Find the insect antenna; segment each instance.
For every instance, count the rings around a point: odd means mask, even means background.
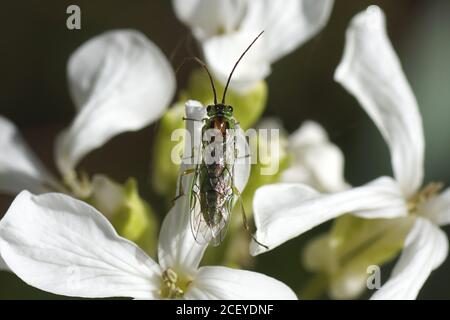
[[[214,96],[214,104],[217,105],[217,95],[213,79],[210,72],[209,71],[206,64],[203,61],[196,57],[186,57],[180,65],[176,70],[175,73],[177,74],[178,72],[184,65],[187,61],[193,61],[200,65],[206,72],[208,75],[210,81]]]
[[[241,60],[244,56],[258,39],[264,32],[265,31],[261,31],[246,49],[241,55],[239,58],[236,62],[231,71],[227,80],[223,95],[222,100],[222,104],[225,104],[225,99],[227,90],[233,74],[237,66]]]
[[[174,48],[172,50],[169,56],[169,61],[174,64],[175,59],[183,46],[188,52],[190,57],[191,56],[196,56],[193,52],[191,44],[192,40],[192,36],[189,32],[187,34],[180,39],[178,41]]]

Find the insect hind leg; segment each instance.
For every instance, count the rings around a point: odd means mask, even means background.
[[[241,195],[239,191],[236,187],[233,187],[233,193],[238,197],[238,201],[240,202],[242,218],[243,220],[243,226],[245,230],[257,244],[265,248],[265,249],[269,249],[268,246],[265,245],[258,241],[253,234],[250,229],[245,211],[245,209]]]

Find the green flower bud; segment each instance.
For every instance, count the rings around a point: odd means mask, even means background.
[[[185,114],[184,104],[179,103],[168,110],[161,119],[158,130],[153,149],[152,185],[153,189],[160,195],[165,196],[168,202],[175,197],[175,192],[178,176],[179,166],[172,161],[171,156],[174,149],[177,145],[183,146],[183,141],[172,141],[172,134],[174,130],[184,128],[185,124],[183,118]],[[183,151],[181,147],[179,151],[181,157]]]
[[[123,186],[115,182],[104,176],[97,176],[93,178],[92,187],[92,191],[91,195],[87,201],[93,205],[109,219],[119,234],[124,237],[138,244],[139,246],[150,254],[154,254],[156,250],[158,224],[154,213],[148,203],[139,196],[137,181],[133,178],[129,178]]]
[[[365,219],[349,215],[345,215],[336,219],[330,232],[320,235],[308,243],[303,252],[303,263],[307,270],[325,275],[329,281],[326,289],[332,298],[341,299],[355,298],[361,294],[366,287],[368,275],[367,271],[369,266],[374,265],[380,266],[390,261],[397,256],[403,247],[405,239],[412,225],[412,220],[408,218],[388,219]]]

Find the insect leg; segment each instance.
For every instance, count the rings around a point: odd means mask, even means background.
[[[183,190],[184,189],[183,186],[182,182],[183,180],[182,178],[187,175],[191,174],[196,173],[197,169],[198,169],[198,165],[195,166],[195,167],[188,169],[187,169],[180,174],[179,179],[178,190],[179,188],[178,193],[174,199],[172,201],[174,202],[184,195]],[[192,159],[196,158],[195,157],[195,148],[192,148],[192,156],[183,158],[183,160]],[[195,177],[194,175],[194,179],[195,181]]]
[[[187,175],[195,173],[196,169],[197,168],[190,168],[192,169],[188,169],[181,173],[179,179],[179,187],[177,196],[171,201],[174,202],[184,195],[183,191],[182,178]]]
[[[191,121],[200,122],[204,122],[205,119],[200,120],[196,119],[183,117],[182,119],[186,121]]]
[[[247,155],[240,157],[236,157],[236,159],[238,159],[249,158],[250,156],[250,154],[247,154]]]
[[[269,247],[259,242],[254,236],[250,230],[247,219],[243,202],[241,195],[238,189],[234,186],[233,187],[233,193],[236,194],[240,203],[242,216],[244,229],[246,230],[246,231],[257,244],[265,248],[266,250]]]
[[[225,166],[224,170],[226,170],[227,171],[231,178],[231,184],[233,195],[237,196],[237,198],[240,203],[244,229],[257,244],[267,249],[268,249],[268,247],[257,240],[252,233],[248,224],[247,215],[246,217],[245,209],[241,194],[240,192],[235,185],[234,168],[234,163],[233,161],[231,172],[229,167]],[[250,154],[246,154],[246,155],[242,157],[238,157],[238,150],[235,136],[233,136],[234,159],[245,158],[251,157],[250,156]],[[230,213],[231,211],[232,201],[230,201]]]

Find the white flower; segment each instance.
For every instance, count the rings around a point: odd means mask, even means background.
[[[303,183],[312,187],[321,192],[335,192],[347,189],[349,186],[345,181],[343,172],[344,170],[344,157],[340,149],[330,141],[324,128],[319,124],[313,121],[305,121],[298,129],[289,136],[288,143],[288,150],[293,158],[290,166],[282,173],[281,182],[294,182]]]
[[[130,30],[118,30],[105,33],[90,40],[75,51],[70,58],[68,65],[69,88],[77,110],[77,114],[71,125],[58,137],[55,147],[55,161],[62,177],[67,181],[73,178],[75,168],[79,161],[91,151],[103,145],[114,136],[126,131],[138,130],[158,119],[172,100],[175,89],[175,78],[170,65],[160,50],[141,33]],[[0,151],[2,155],[0,159],[0,191],[15,194],[25,189],[35,193],[64,190],[58,180],[49,173],[26,145],[14,125],[5,118],[0,117]]]
[[[245,58],[245,63],[239,66],[230,85],[235,90],[244,91],[249,89],[257,82],[265,78],[270,72],[270,67],[272,63],[291,52],[304,43],[320,31],[328,20],[334,0],[221,0],[173,0],[173,4],[177,17],[190,27],[195,37],[199,40],[207,63],[218,80],[224,83],[237,59],[253,39],[264,29],[265,32]]]
[[[423,174],[424,140],[421,120],[416,100],[404,75],[399,61],[387,37],[384,14],[377,6],[371,6],[366,11],[355,16],[347,32],[347,40],[344,55],[335,75],[336,80],[355,96],[380,130],[390,149],[395,180],[389,177],[381,177],[363,186],[332,194],[322,195],[311,188],[300,184],[277,184],[260,188],[256,193],[254,200],[254,212],[257,229],[256,238],[271,249],[326,221],[348,212],[364,218],[387,218],[404,217],[394,220],[401,224],[410,219],[414,223],[405,241],[403,251],[388,281],[374,294],[373,298],[384,299],[414,299],[430,273],[444,261],[448,252],[448,240],[445,234],[439,227],[450,223],[450,188],[438,195],[438,184],[432,184],[421,190]],[[265,250],[253,244],[252,249],[253,254],[261,253]]]
[[[280,178],[280,182],[293,182],[302,183],[310,186],[321,192],[333,192],[345,190],[349,187],[344,177],[344,157],[340,148],[331,142],[325,129],[317,122],[310,120],[304,121],[299,128],[289,135],[287,133],[279,119],[270,117],[264,118],[258,123],[257,129],[279,130],[280,134],[280,138],[278,142],[273,141],[273,150],[268,153],[276,153],[278,161],[287,161],[287,167],[281,171]],[[263,142],[260,147],[265,146]]]
[[[82,297],[130,297],[138,299],[178,298],[191,299],[296,299],[295,294],[287,286],[272,278],[258,273],[221,267],[199,267],[206,246],[199,245],[193,238],[190,227],[188,197],[180,197],[165,219],[160,232],[157,264],[133,243],[119,236],[105,217],[95,209],[87,204],[63,194],[51,193],[35,196],[24,190],[14,201],[4,218],[0,222],[0,249],[5,260],[11,270],[27,283],[42,290],[62,295]],[[200,120],[205,114],[204,108],[194,103],[189,103],[186,109],[186,117]],[[187,125],[191,133],[201,131],[201,122],[188,121]],[[241,166],[237,174],[245,176],[250,168]],[[238,180],[242,189],[246,179]],[[193,178],[185,176],[183,184]],[[182,166],[181,173],[186,168]]]

